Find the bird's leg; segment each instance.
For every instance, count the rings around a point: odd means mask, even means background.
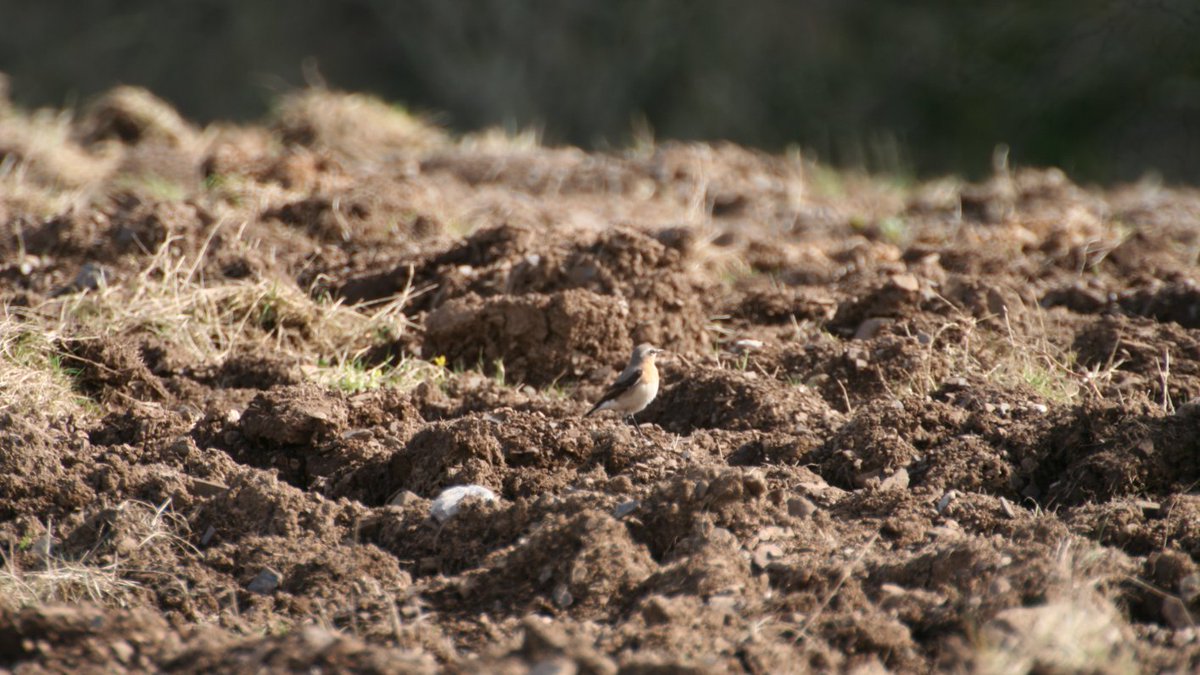
[[[641,428],[639,424],[636,421],[635,417],[632,414],[628,416],[628,420],[634,427],[643,438],[647,440],[651,440],[650,439]]]

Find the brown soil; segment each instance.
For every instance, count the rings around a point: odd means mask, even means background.
[[[487,136],[458,139],[360,99],[313,91],[288,100],[274,126],[197,130],[147,93],[121,88],[98,102],[59,138],[61,156],[0,149],[27,171],[0,177],[0,287],[4,396],[0,426],[0,669],[29,672],[329,670],[375,672],[792,672],[838,670],[1189,671],[1200,666],[1200,318],[1197,313],[1200,193],[1145,184],[1103,191],[1080,189],[1058,170],[1006,172],[981,185],[929,184],[903,191],[858,175],[821,187],[810,164],[724,146],[669,144],[650,151],[592,155]],[[607,414],[581,417],[638,342],[663,346],[661,394],[633,425]],[[445,487],[485,485],[497,501],[470,500],[446,523],[430,519],[431,503]],[[29,403],[39,391],[14,378],[36,366],[71,388],[59,408]],[[39,127],[4,106],[13,137]],[[64,173],[70,157],[86,157],[93,177]]]

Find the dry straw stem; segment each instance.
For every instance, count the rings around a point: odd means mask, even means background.
[[[18,565],[16,552],[10,549],[4,557],[4,563],[0,571],[0,608],[11,609],[57,603],[77,603],[85,601],[112,607],[128,607],[143,586],[136,578],[151,576],[174,578],[174,562],[179,553],[192,554],[197,551],[177,533],[187,527],[183,518],[169,511],[170,499],[158,506],[138,501],[123,501],[113,509],[120,521],[123,534],[130,543],[124,558],[117,556],[101,565],[93,562],[94,549],[74,560],[61,557],[49,549],[54,537],[52,525],[48,523],[44,535],[33,547],[44,549],[38,552],[42,563],[40,569],[23,569]],[[142,559],[164,561],[151,568],[138,567],[135,562]]]

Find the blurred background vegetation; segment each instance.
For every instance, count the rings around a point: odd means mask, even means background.
[[[1014,164],[1061,166],[1078,179],[1099,182],[1137,179],[1152,170],[1172,181],[1200,183],[1200,3],[1195,0],[1124,1],[1030,0],[991,4],[935,0],[917,4],[895,0],[584,0],[291,0],[90,0],[86,2],[0,0],[0,70],[11,75],[13,98],[24,107],[77,105],[116,83],[144,85],[196,121],[260,118],[278,93],[305,83],[305,66],[334,88],[369,92],[431,114],[442,124],[462,130],[494,125],[541,128],[546,141],[599,147],[627,145],[636,129],[652,129],[656,138],[725,139],[773,150],[795,145],[833,164],[905,175],[987,174],[996,143],[1008,143]]]

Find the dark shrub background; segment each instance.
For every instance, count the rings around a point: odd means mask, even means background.
[[[722,0],[369,0],[267,2],[252,0],[89,0],[85,2],[0,0],[0,69],[12,77],[13,98],[23,106],[76,105],[115,83],[145,85],[195,120],[260,118],[278,93],[318,76],[335,88],[368,91],[428,113],[457,130],[492,125],[541,127],[547,141],[598,147],[623,145],[643,121],[660,138],[725,139],[776,150],[793,144],[838,165],[923,176],[947,172],[984,175],[997,142],[1008,143],[1015,164],[1058,164],[1081,180],[1108,182],[1159,172],[1172,181],[1200,182],[1200,2],[1179,0],[1153,2],[1052,0],[985,3],[937,0],[914,4],[897,0],[764,0],[741,3]]]

